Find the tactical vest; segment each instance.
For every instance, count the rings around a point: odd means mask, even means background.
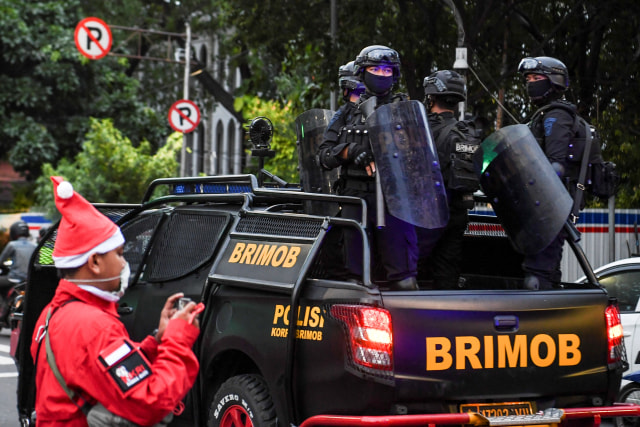
[[[479,189],[479,180],[475,172],[473,162],[473,155],[480,145],[481,141],[473,124],[466,121],[459,121],[453,117],[446,119],[440,115],[430,115],[429,119],[433,135],[438,135],[435,142],[441,166],[441,170],[447,191],[457,193],[473,193]]]
[[[375,181],[375,177],[367,175],[366,170],[352,163],[347,164],[342,166],[341,174],[341,178]],[[360,107],[362,103],[371,97],[371,95],[365,94],[359,99],[353,112],[351,122],[347,124],[358,124],[364,127],[366,122],[366,118]],[[394,103],[408,100],[407,94],[402,93],[397,93],[389,96],[388,101],[379,103],[376,105],[384,105],[388,103]],[[362,144],[370,144],[369,138],[362,138]]]

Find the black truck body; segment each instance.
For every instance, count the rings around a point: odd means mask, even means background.
[[[363,205],[360,199],[302,192],[298,189],[264,189],[252,175],[165,179],[154,182],[141,205],[114,206],[96,205],[120,225],[126,238],[125,255],[132,269],[132,283],[119,303],[121,317],[134,340],[141,340],[157,326],[160,310],[167,296],[179,291],[207,306],[201,317],[201,334],[195,348],[201,364],[198,380],[185,401],[186,410],[172,425],[233,425],[228,418],[236,414],[247,425],[300,425],[310,417],[329,414],[340,416],[374,416],[474,412],[485,416],[524,415],[551,408],[600,407],[612,404],[619,388],[624,356],[616,304],[598,284],[570,284],[548,291],[522,290],[521,255],[515,253],[495,217],[472,215],[465,239],[464,279],[459,290],[437,290],[419,277],[419,291],[391,291],[377,277],[377,267],[371,263],[363,218],[342,218],[339,213],[345,204]],[[55,291],[58,277],[49,254],[56,236],[53,226],[35,254],[27,286],[25,312],[17,355],[19,363],[18,406],[23,422],[28,425],[34,406],[33,362],[28,352],[36,318]],[[348,227],[360,232],[364,245],[362,277],[339,280],[333,273],[340,259],[340,232]]]

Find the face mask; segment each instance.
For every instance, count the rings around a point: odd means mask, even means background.
[[[549,79],[540,80],[527,82],[527,91],[529,96],[533,101],[540,100],[544,98],[551,92],[552,88],[551,83]]]
[[[125,265],[121,271],[120,276],[120,289],[117,291],[112,292],[112,294],[116,295],[117,297],[121,297],[125,292],[128,287],[130,275],[130,267],[128,262],[126,262]]]
[[[120,286],[119,290],[111,292],[110,294],[117,298],[121,297],[124,293],[127,288],[129,283],[130,273],[130,267],[127,261],[125,265],[121,271],[119,276],[112,277],[100,279],[66,279],[73,283],[84,283],[89,284],[99,282],[106,282],[111,281],[118,278],[120,279]]]
[[[376,95],[384,95],[389,92],[393,85],[393,76],[379,76],[372,74],[368,72],[364,72],[364,81],[365,85],[369,91]]]

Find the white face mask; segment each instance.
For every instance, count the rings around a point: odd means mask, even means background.
[[[110,294],[118,298],[124,295],[126,289],[128,288],[130,275],[130,267],[128,262],[125,262],[125,265],[121,271],[119,276],[109,277],[111,278],[95,279],[72,279],[74,280],[66,279],[69,281],[75,283],[85,283],[89,284],[99,282],[104,282],[111,281],[118,278],[120,279],[120,288],[116,291],[111,292]]]
[[[121,271],[120,276],[120,289],[117,291],[112,292],[112,294],[117,295],[115,296],[121,297],[125,292],[128,287],[129,283],[130,275],[130,267],[128,262],[125,262],[125,265]]]

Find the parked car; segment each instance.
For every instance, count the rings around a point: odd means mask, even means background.
[[[595,274],[599,281],[607,290],[609,295],[618,299],[619,309],[623,328],[624,340],[629,368],[624,374],[622,385],[617,401],[622,402],[640,404],[640,325],[640,309],[639,305],[640,297],[640,257],[632,257],[607,264],[594,270]],[[615,421],[616,426],[621,427],[635,425],[636,420],[618,416]],[[587,281],[584,277],[578,280],[579,284]]]
[[[640,298],[640,257],[632,257],[607,264],[594,270],[596,276],[601,285],[605,287],[611,297],[617,298],[624,334],[624,338],[629,366],[627,373],[640,371],[640,334],[640,328],[638,324],[640,320],[640,309],[638,305]],[[582,277],[576,282],[581,283],[586,283],[586,277]]]

